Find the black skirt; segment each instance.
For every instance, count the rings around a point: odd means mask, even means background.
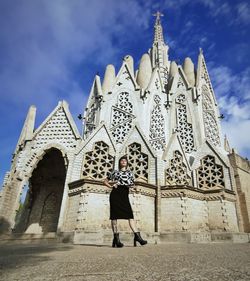
[[[110,194],[109,200],[110,202],[110,218],[111,220],[118,219],[132,219],[134,218],[133,213],[130,202],[129,201],[129,186],[125,185],[118,185],[117,188],[113,188]]]

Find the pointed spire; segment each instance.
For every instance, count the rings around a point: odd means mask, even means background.
[[[164,41],[163,33],[163,29],[161,23],[161,19],[159,18],[163,16],[163,14],[158,11],[154,14],[152,15],[156,17],[156,19],[154,27],[154,43],[153,43],[154,45],[165,44]]]
[[[24,124],[18,141],[16,147],[15,152],[13,153],[17,153],[20,147],[27,141],[31,140],[33,136],[34,127],[35,123],[36,111],[36,107],[33,105],[32,104],[29,108]]]
[[[224,148],[228,153],[232,153],[232,149],[231,148],[228,140],[226,134],[224,137]]]
[[[161,17],[164,15],[158,11],[152,15],[156,17],[156,19],[154,27],[154,40],[152,48],[149,51],[150,56],[151,60],[152,69],[156,68],[157,66],[160,70],[160,76],[162,80],[163,84],[167,84],[168,75],[170,64],[169,60],[168,59],[168,50],[169,48],[167,44],[165,44],[163,34],[163,29],[161,23]]]

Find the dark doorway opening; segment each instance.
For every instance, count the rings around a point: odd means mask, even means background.
[[[56,232],[58,223],[62,200],[66,175],[66,165],[61,151],[55,148],[52,148],[47,151],[42,160],[40,160],[37,166],[33,171],[32,175],[29,181],[27,193],[22,208],[21,212],[20,212],[16,223],[15,232],[38,233]]]

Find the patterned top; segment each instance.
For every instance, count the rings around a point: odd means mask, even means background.
[[[117,181],[117,184],[120,185],[129,185],[129,186],[134,184],[134,175],[132,171],[128,170],[122,171],[124,170],[113,170],[112,172],[108,172],[107,177],[108,180]]]

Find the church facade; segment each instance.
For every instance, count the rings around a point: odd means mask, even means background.
[[[73,242],[105,241],[111,231],[109,216],[109,194],[111,190],[102,183],[108,172],[118,168],[118,160],[122,155],[127,155],[130,168],[135,176],[135,188],[131,190],[129,196],[139,230],[145,233],[151,242],[164,242],[165,237],[187,237],[191,241],[209,241],[230,234],[242,234],[248,231],[249,221],[247,217],[250,206],[246,200],[246,212],[244,213],[237,189],[234,166],[231,164],[229,154],[232,152],[227,142],[221,137],[220,114],[202,49],[199,51],[197,69],[189,57],[185,59],[182,66],[168,58],[168,46],[164,40],[160,13],[156,13],[153,45],[141,58],[138,69],[134,70],[134,62],[132,56],[125,56],[118,73],[112,65],[107,65],[103,82],[97,74],[94,80],[83,116],[83,131],[80,135],[71,115],[66,101],[60,101],[56,107],[38,128],[34,128],[36,108],[32,105],[29,110],[12,159],[11,169],[6,173],[0,200],[0,216],[7,229],[17,233],[36,234],[53,232],[72,235]],[[23,206],[20,210],[20,197],[25,186],[29,187]],[[125,233],[130,231],[126,221],[120,221],[119,230]],[[243,177],[249,177],[249,172]]]

